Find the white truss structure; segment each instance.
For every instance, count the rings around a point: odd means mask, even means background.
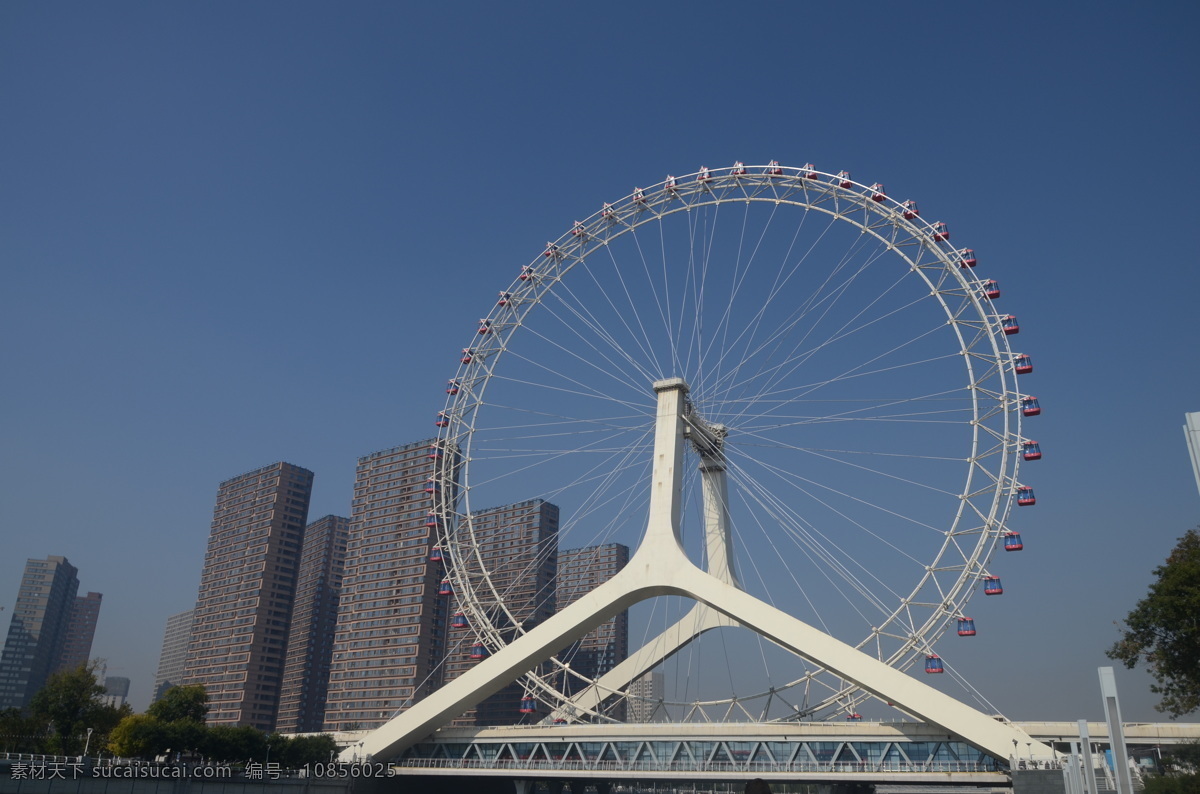
[[[833,671],[856,686],[1000,759],[1010,756],[1012,748],[1024,743],[1034,757],[1051,757],[1051,750],[1012,724],[1000,722],[760,600],[738,588],[732,569],[726,565],[729,546],[725,538],[723,445],[724,428],[707,424],[689,404],[687,383],[680,377],[656,381],[657,404],[648,523],[643,539],[628,565],[615,577],[507,645],[453,681],[371,733],[359,745],[344,752],[344,761],[362,757],[391,758],[546,660],[557,651],[631,605],[650,598],[669,595],[686,597],[807,660]],[[680,533],[681,501],[686,445],[690,441],[700,454],[705,486],[708,543],[713,552],[710,572],[700,569],[685,554]],[[671,652],[672,648],[696,635],[679,627],[661,638],[657,651],[642,657],[642,664]]]

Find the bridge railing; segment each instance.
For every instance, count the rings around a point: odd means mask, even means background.
[[[658,761],[647,760],[631,761],[604,760],[600,761],[524,759],[433,758],[410,758],[395,764],[405,768],[495,770],[523,769],[549,771],[636,772],[675,772],[698,773],[725,772],[861,774],[868,773],[994,773],[998,771],[993,765],[966,761],[936,761],[919,764],[893,762],[879,763],[813,762],[773,763],[767,762],[732,762]]]
[[[4,752],[0,754],[0,761],[5,761],[33,763],[41,765],[56,764],[63,764],[82,761],[82,756],[68,756],[32,753],[16,753]]]

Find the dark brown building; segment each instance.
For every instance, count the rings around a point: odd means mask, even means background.
[[[560,551],[558,555],[557,606],[561,610],[616,575],[629,561],[629,548],[622,544],[611,543],[583,548]],[[623,611],[586,635],[559,656],[582,675],[595,680],[609,671],[628,656],[628,611]],[[564,690],[570,693],[578,692],[583,684],[578,679],[570,678],[564,684]],[[612,704],[611,717],[624,720],[623,702]]]
[[[558,563],[557,543],[559,523],[559,507],[540,499],[526,501],[475,512],[472,521],[481,559],[495,592],[481,592],[482,607],[492,615],[492,620],[506,640],[511,641],[519,634],[518,627],[527,631],[555,613],[555,575]],[[541,705],[534,714],[521,714],[520,709],[524,686],[518,681],[486,699],[474,709],[455,721],[456,725],[510,725],[523,721],[535,721],[546,714]],[[445,665],[444,679],[448,684],[480,661],[471,657],[476,638],[468,628],[452,629]]]
[[[301,551],[313,482],[313,472],[281,461],[220,483],[194,616],[183,683],[204,685],[209,697],[208,724],[249,725],[268,731],[274,729]]]
[[[358,460],[350,527],[325,711],[325,730],[372,729],[441,685],[440,663],[445,651],[447,597],[437,594],[443,574],[441,563],[428,559],[437,531],[427,523],[436,498],[430,480],[435,477],[435,440],[426,440],[373,453]]]
[[[0,661],[0,708],[23,708],[45,683],[49,675],[58,668],[78,590],[77,570],[64,556],[50,555],[45,560],[27,559]]]
[[[276,730],[285,733],[320,732],[323,726],[327,688],[350,523],[347,517],[328,515],[310,524],[306,529],[287,648]]]
[[[57,670],[65,671],[88,665],[102,600],[102,594],[95,592],[88,592],[86,596],[76,596],[68,624]]]

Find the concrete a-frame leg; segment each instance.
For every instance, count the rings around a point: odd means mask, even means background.
[[[570,703],[555,710],[550,718],[557,719],[595,711],[606,698],[625,689],[629,684],[710,630],[739,624],[699,600],[681,619],[636,650],[611,670],[571,698]],[[706,570],[718,579],[739,588],[732,550],[724,443],[728,429],[719,425],[711,426],[698,422],[685,423],[684,433],[699,456],[703,495],[706,554]]]
[[[738,589],[734,585],[696,567],[685,555],[679,537],[687,384],[679,378],[656,382],[658,400],[649,517],[645,536],[628,565],[613,578],[367,736],[360,751],[381,761],[401,752],[624,609],[646,598],[664,595],[687,596],[705,604],[738,623],[912,714],[1001,759],[1008,756],[1014,741],[1028,745],[1031,753],[1050,757],[1050,749],[1016,727],[991,718]],[[355,750],[346,750],[342,760],[354,761]],[[694,416],[690,425],[700,426]]]

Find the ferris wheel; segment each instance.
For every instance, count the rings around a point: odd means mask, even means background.
[[[1000,309],[1000,284],[981,277],[975,252],[951,241],[947,224],[924,220],[914,200],[895,201],[880,184],[862,185],[848,175],[771,164],[708,169],[639,189],[575,223],[513,275],[469,334],[437,422],[437,556],[444,561],[458,641],[479,659],[525,631],[525,605],[514,603],[512,570],[498,571],[494,527],[479,520],[487,509],[536,497],[559,507],[558,547],[636,546],[646,527],[655,426],[654,384],[677,378],[687,381],[689,408],[722,438],[729,540],[718,553],[704,535],[703,455],[690,446],[680,519],[685,550],[701,566],[725,565],[735,586],[895,668],[940,673],[945,666],[933,646],[948,631],[969,638],[977,629],[965,606],[974,593],[1001,594],[992,552],[1022,547],[1007,521],[1014,507],[1034,504],[1033,490],[1018,480],[1018,463],[1042,457],[1038,444],[1022,435],[1021,419],[1041,412],[1036,399],[1017,388],[1033,361],[1009,345],[1019,321]],[[711,619],[654,664],[671,679],[657,706],[671,718],[783,719],[857,716],[855,706],[868,696],[831,670],[784,653],[762,638],[741,640],[728,622]],[[599,686],[565,652],[524,676],[526,699],[573,718],[607,719],[616,703],[638,698],[627,680],[602,683],[602,696],[580,704],[579,692]],[[629,634],[632,649],[673,623],[706,619],[694,606],[665,599],[635,613]],[[526,559],[530,575],[545,559]]]

